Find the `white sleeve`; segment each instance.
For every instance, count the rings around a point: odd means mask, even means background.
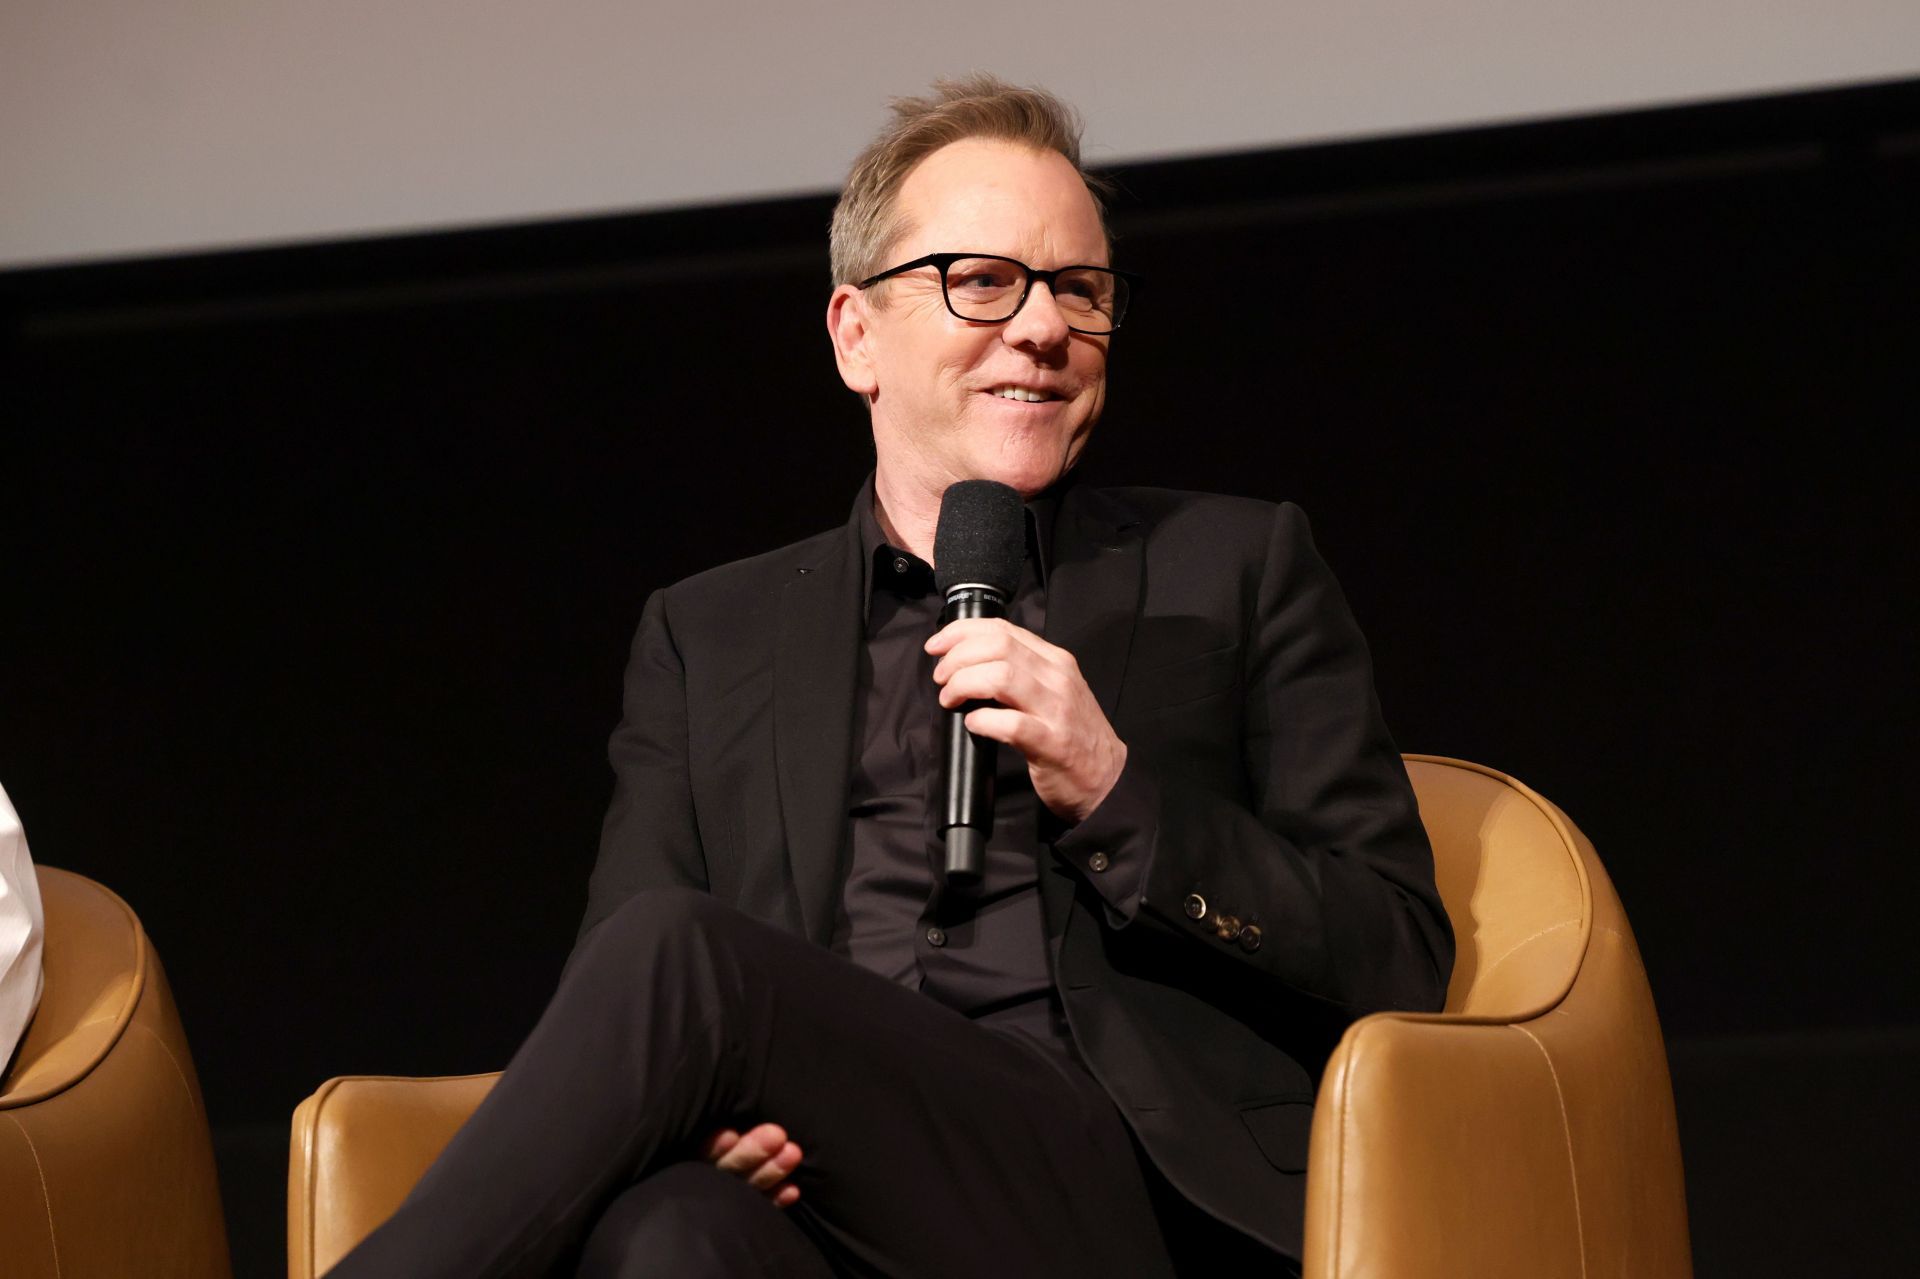
[[[4,791],[0,787],[0,1069],[4,1069],[38,1004],[42,987],[41,963],[44,919],[38,886],[22,827]]]

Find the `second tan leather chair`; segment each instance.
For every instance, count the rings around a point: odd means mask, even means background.
[[[1684,1279],[1691,1265],[1677,1126],[1664,1047],[1643,965],[1619,900],[1590,843],[1554,805],[1508,776],[1461,760],[1407,757],[1459,949],[1445,1013],[1371,1015],[1350,1027],[1325,1071],[1316,1104],[1309,1158],[1305,1279],[1484,1277],[1488,1279]]]
[[[1677,1129],[1662,1039],[1632,933],[1591,845],[1557,808],[1518,782],[1478,764],[1408,755],[1408,768],[1434,848],[1440,889],[1456,929],[1458,957],[1444,1014],[1380,1014],[1354,1023],[1330,1062],[1318,1096],[1309,1158],[1306,1279],[1551,1279],[1562,1276],[1680,1279],[1691,1274]],[[327,1082],[295,1113],[289,1183],[289,1272],[291,1279],[320,1275],[391,1213],[498,1077],[480,1075],[446,1079],[342,1078]]]
[[[157,956],[130,907],[112,892],[82,876],[43,866],[36,872],[45,913],[42,999],[11,1066],[0,1082],[0,1273],[8,1279],[125,1279],[129,1276],[164,1275],[190,1279],[227,1279],[230,1266],[207,1118],[182,1027]]]

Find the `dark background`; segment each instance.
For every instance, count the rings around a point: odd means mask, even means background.
[[[1299,500],[1372,641],[1384,706],[1403,749],[1464,756],[1510,771],[1563,805],[1595,840],[1635,923],[1669,1039],[1702,1275],[1862,1274],[1915,1255],[1920,1037],[1910,822],[1915,706],[1911,435],[1920,347],[1920,81],[1850,90],[1121,168],[1118,261],[1151,277],[1114,349],[1110,406],[1088,463],[1098,477]],[[840,522],[871,459],[862,410],[835,378],[823,325],[828,197],[525,226],[0,274],[0,771],[40,861],[94,875],[131,901],[167,962],[209,1101],[241,1274],[280,1270],[286,1123],[296,1102],[335,1073],[469,1073],[501,1066],[548,996],[577,924],[610,780],[604,761],[628,638],[652,587]]]

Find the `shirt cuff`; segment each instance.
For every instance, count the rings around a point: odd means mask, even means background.
[[[1092,813],[1052,842],[1055,855],[1075,869],[1104,899],[1108,925],[1117,929],[1130,925],[1139,913],[1152,864],[1160,807],[1159,789],[1150,771],[1135,762],[1132,752],[1113,788]]]

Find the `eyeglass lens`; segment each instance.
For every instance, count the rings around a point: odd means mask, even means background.
[[[1016,261],[990,257],[959,258],[948,266],[945,277],[946,298],[958,317],[981,322],[1000,322],[1011,318],[1020,305],[1027,286],[1026,269]],[[1071,327],[1088,332],[1111,331],[1125,311],[1126,282],[1105,269],[1086,267],[1061,272],[1052,282],[1052,294]]]

